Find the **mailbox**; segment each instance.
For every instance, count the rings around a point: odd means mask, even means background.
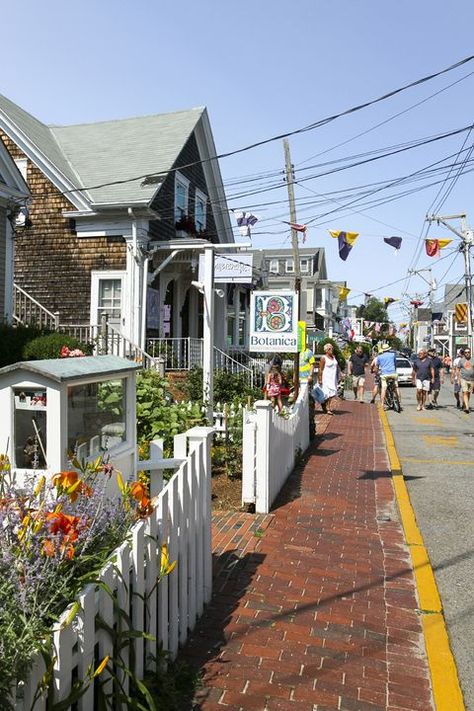
[[[101,454],[123,473],[125,479],[133,476],[137,455],[136,432],[136,370],[142,366],[118,356],[108,355],[22,362],[0,368],[0,453],[9,455],[16,486],[22,487],[26,479],[38,473],[51,475],[69,468],[72,453],[79,459],[94,459]]]

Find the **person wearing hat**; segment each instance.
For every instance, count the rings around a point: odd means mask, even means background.
[[[381,399],[382,405],[386,410],[385,396],[387,388],[387,383],[389,379],[394,380],[399,402],[401,403],[400,394],[398,384],[398,376],[396,370],[396,355],[388,343],[383,343],[380,354],[375,358],[373,363],[375,372],[380,374],[381,384]]]

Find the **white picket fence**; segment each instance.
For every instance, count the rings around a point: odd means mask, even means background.
[[[162,442],[152,443],[152,459],[137,463],[137,470],[150,469],[151,494],[159,491],[154,502],[156,506],[150,517],[135,524],[131,531],[130,539],[117,548],[99,576],[102,585],[87,585],[78,596],[79,608],[72,622],[68,621],[72,608],[68,608],[60,618],[53,635],[53,682],[55,703],[67,699],[75,679],[86,680],[88,669],[95,668],[104,657],[111,655],[111,666],[125,692],[129,689],[129,679],[119,665],[113,665],[114,639],[107,629],[127,633],[127,620],[131,621],[131,629],[151,636],[147,638],[129,635],[120,655],[126,667],[133,661],[133,673],[142,680],[146,670],[156,670],[156,657],[158,649],[168,650],[172,658],[176,657],[179,646],[184,643],[211,596],[212,586],[210,453],[213,428],[196,427],[174,438],[174,459],[162,459]],[[12,691],[13,706],[19,711],[45,711],[48,700],[46,691],[35,701],[36,691],[45,671],[44,660],[38,657],[26,683],[20,683]],[[77,701],[77,711],[95,711],[95,683],[104,684],[104,692],[109,694],[117,683],[106,669],[87,689],[86,693]],[[156,586],[161,564],[161,546],[164,542],[168,544],[170,561],[177,560],[176,568]],[[178,469],[163,489],[161,482],[164,468]],[[117,703],[113,708],[126,709],[122,703]]]
[[[294,467],[298,452],[304,452],[309,445],[309,402],[307,384],[301,388],[297,401],[288,416],[282,416],[272,409],[270,401],[256,401],[254,410],[245,409],[243,423],[242,504],[254,503],[256,513],[268,513],[274,501]]]

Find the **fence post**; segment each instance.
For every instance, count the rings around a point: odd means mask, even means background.
[[[57,330],[59,329],[59,313],[60,312],[56,311],[54,313],[54,330],[58,331]]]
[[[108,351],[108,313],[102,313],[101,315],[99,327],[99,355],[107,355]]]
[[[150,470],[150,499],[160,494],[163,488],[163,470]],[[163,458],[163,453],[164,443],[163,439],[156,439],[150,442],[150,458],[151,460]]]
[[[250,408],[245,408],[243,413],[242,436],[242,504],[255,503],[255,495],[256,473],[255,461],[256,455],[256,431],[257,427],[254,413],[250,413]]]
[[[212,595],[212,542],[211,538],[212,528],[211,497],[211,452],[212,438],[214,434],[214,428],[210,427],[195,427],[188,430],[187,434],[190,445],[190,450],[194,449],[194,444],[203,443],[203,454],[204,476],[206,484],[203,500],[204,509],[203,514],[203,534],[204,556],[204,602],[208,604]]]
[[[256,440],[256,498],[255,507],[256,513],[268,513],[271,504],[270,497],[270,455],[271,435],[270,431],[271,427],[272,407],[271,402],[267,401],[258,401],[255,403],[257,427]]]

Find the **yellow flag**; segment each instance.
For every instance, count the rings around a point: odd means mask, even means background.
[[[349,293],[350,293],[351,289],[346,287],[339,287],[339,300],[341,301],[346,300]]]
[[[442,249],[449,245],[453,240],[451,239],[440,239],[438,240],[439,246],[439,248]]]

